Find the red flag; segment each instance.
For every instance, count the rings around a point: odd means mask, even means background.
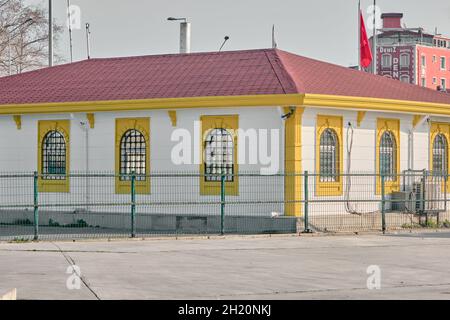
[[[365,68],[369,66],[373,59],[373,57],[368,39],[366,30],[363,16],[361,12],[360,13],[360,65]]]

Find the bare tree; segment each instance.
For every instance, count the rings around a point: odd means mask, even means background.
[[[0,76],[21,73],[46,66],[48,62],[48,20],[46,11],[42,7],[26,6],[23,0],[0,0]],[[54,38],[56,43],[62,31],[62,27],[54,23]]]

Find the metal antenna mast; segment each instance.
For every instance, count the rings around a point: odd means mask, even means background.
[[[68,19],[69,40],[70,52],[70,61],[73,62],[73,48],[72,33],[72,29],[71,10],[71,5],[70,0],[67,0]]]
[[[86,33],[87,49],[87,59],[90,59],[91,55],[90,40],[90,24],[88,23],[86,23]]]

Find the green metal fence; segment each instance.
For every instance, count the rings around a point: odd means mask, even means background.
[[[419,228],[450,228],[450,215],[447,209],[447,196],[448,178],[446,174],[438,174],[425,171],[406,171],[394,176],[384,177],[371,173],[354,173],[323,177],[314,173],[263,175],[256,173],[241,173],[233,177],[239,181],[239,194],[230,194],[227,190],[227,180],[224,175],[218,179],[216,191],[202,196],[200,182],[206,176],[196,173],[154,173],[145,177],[132,174],[126,177],[129,182],[129,193],[116,193],[116,175],[108,172],[86,174],[74,172],[60,178],[69,182],[70,192],[43,192],[39,182],[42,177],[37,173],[18,173],[0,174],[0,240],[21,240],[129,237],[198,235],[297,233],[306,232],[377,231],[381,232]],[[286,198],[286,179],[295,177],[302,183],[296,184],[295,197]],[[143,179],[150,182],[150,193],[142,194],[137,186]],[[296,216],[286,216],[287,206],[295,204]]]

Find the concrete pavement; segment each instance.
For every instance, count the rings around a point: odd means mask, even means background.
[[[429,233],[425,234],[407,234],[344,236],[320,236],[232,237],[209,239],[125,240],[101,241],[18,243],[0,243],[0,291],[17,287],[17,299],[450,299],[450,233]],[[372,265],[378,266],[381,272],[380,279],[381,289],[367,290],[367,268]],[[77,265],[81,274],[80,289],[69,290],[67,286],[68,278],[78,276],[71,265]]]

